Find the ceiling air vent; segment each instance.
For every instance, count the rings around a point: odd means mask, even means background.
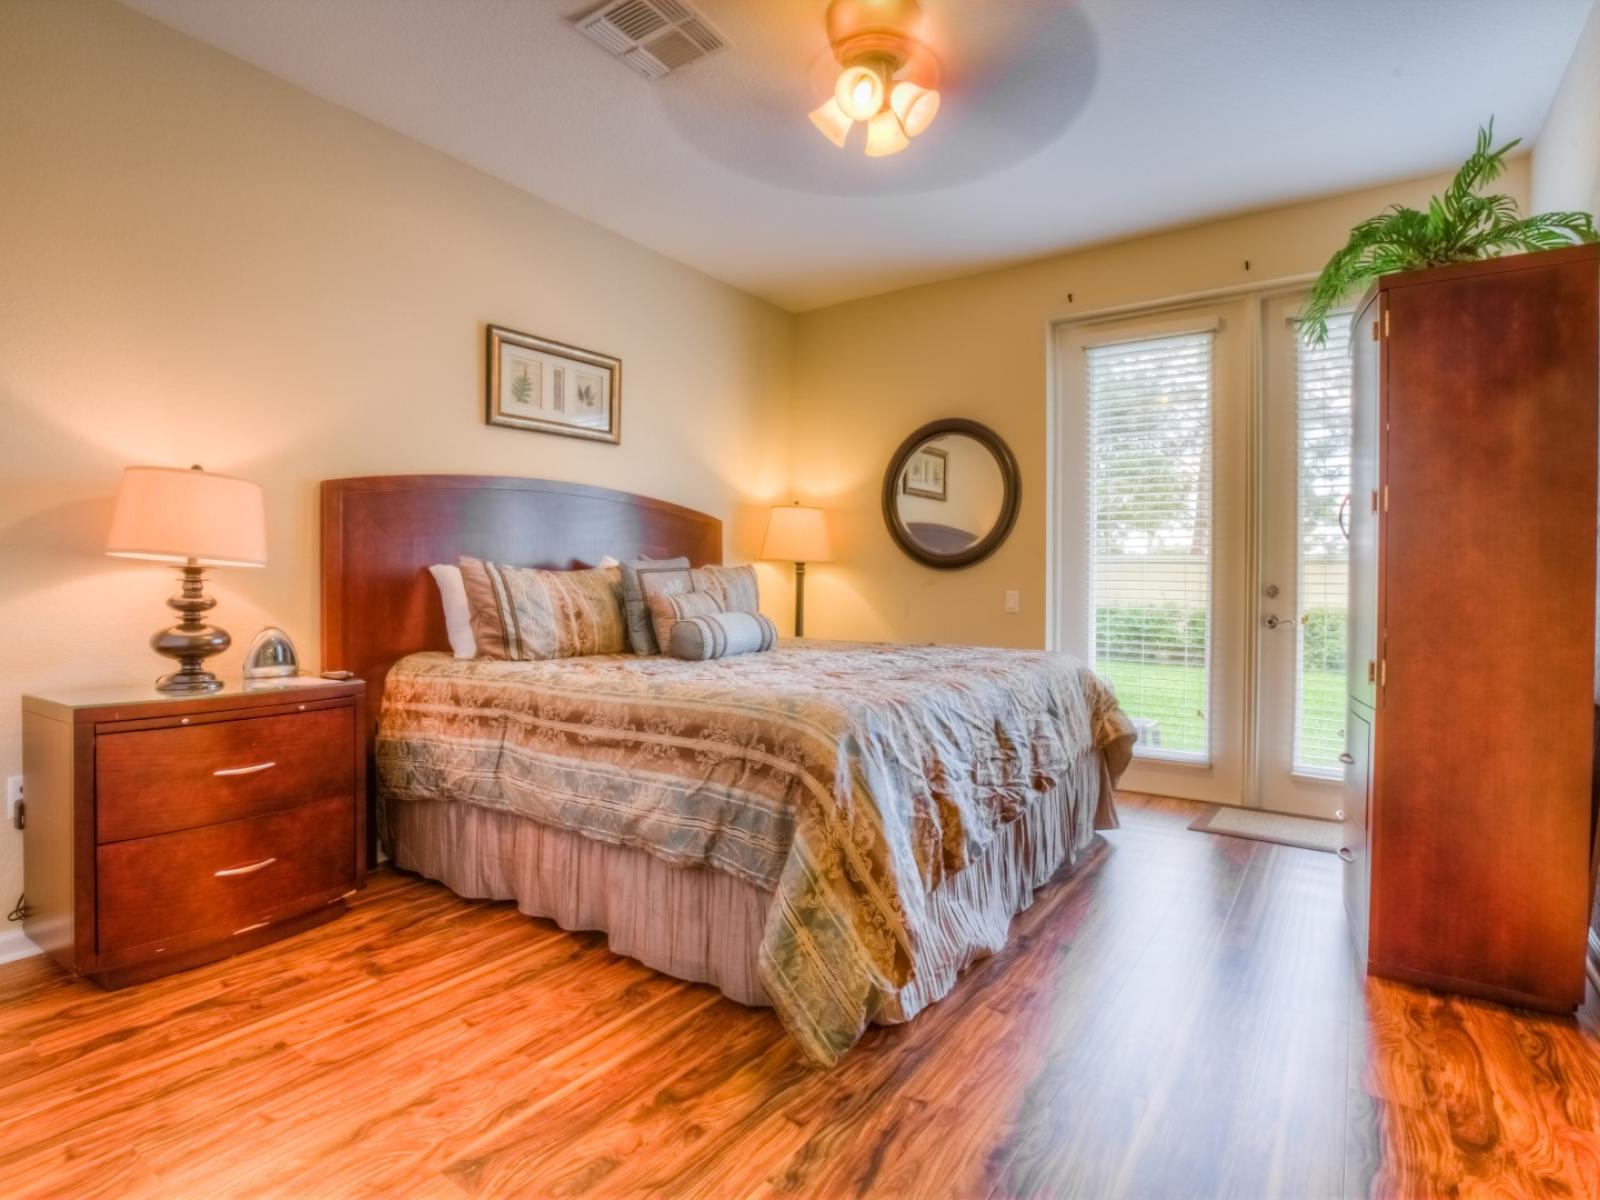
[[[652,79],[664,76],[725,47],[727,42],[698,11],[682,0],[612,0],[574,20],[580,31],[642,75]]]

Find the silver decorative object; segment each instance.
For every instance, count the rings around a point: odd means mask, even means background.
[[[269,626],[260,631],[252,641],[246,653],[243,674],[246,679],[262,679],[296,676],[299,672],[299,660],[293,641],[285,631],[275,626]]]

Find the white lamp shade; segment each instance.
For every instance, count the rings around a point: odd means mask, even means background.
[[[825,103],[810,113],[810,118],[814,125],[835,145],[842,148],[853,125],[853,121],[840,107],[836,99],[831,97]]]
[[[895,84],[890,95],[890,107],[899,118],[906,134],[915,138],[929,127],[937,114],[940,104],[940,94],[936,91],[921,86],[908,80],[903,80]]]
[[[825,515],[821,509],[797,505],[772,507],[762,554],[763,559],[799,562],[826,562],[832,559],[831,545],[827,529]]]
[[[887,109],[874,116],[868,123],[868,137],[865,152],[867,156],[878,157],[898,153],[910,144],[898,117],[892,110]]]
[[[266,562],[265,524],[262,488],[253,482],[194,469],[131,466],[125,470],[117,492],[106,552],[115,556],[177,562],[193,559],[202,565],[264,566]]]

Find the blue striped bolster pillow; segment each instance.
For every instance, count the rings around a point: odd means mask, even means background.
[[[774,623],[763,614],[744,612],[717,612],[678,619],[671,627],[668,650],[673,657],[686,660],[705,660],[774,649],[778,636]]]

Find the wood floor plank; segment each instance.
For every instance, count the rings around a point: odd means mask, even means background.
[[[1173,1066],[1186,1060],[1185,1047],[1200,1034],[1193,1000],[1210,985],[1221,936],[1245,885],[1255,877],[1250,868],[1259,850],[1253,845],[1232,870],[1221,875],[1209,891],[1174,890],[1148,942],[1082,1025],[1070,1032],[1071,1064],[998,1182],[998,1195],[1109,1197],[1126,1194],[1147,1146],[1160,1132],[1156,1122],[1173,1085]],[[1157,1169],[1174,1162],[1170,1154],[1156,1156]],[[1182,1151],[1192,1144],[1177,1138],[1173,1146]]]
[[[464,1197],[471,1196],[1123,1196],[1600,1196],[1600,999],[1592,995],[1575,1020],[1531,1014],[1361,977],[1352,969],[1334,856],[1187,831],[1197,805],[1125,795],[1124,820],[1075,871],[1044,888],[1003,951],[971,969],[953,994],[905,1026],[875,1029],[831,1072],[806,1065],[769,1010],[752,1010],[609,953],[600,934],[573,934],[394,872],[378,872],[344,919],[257,952],[115,994],[68,979],[42,959],[0,965],[0,1194],[24,1196]]]

